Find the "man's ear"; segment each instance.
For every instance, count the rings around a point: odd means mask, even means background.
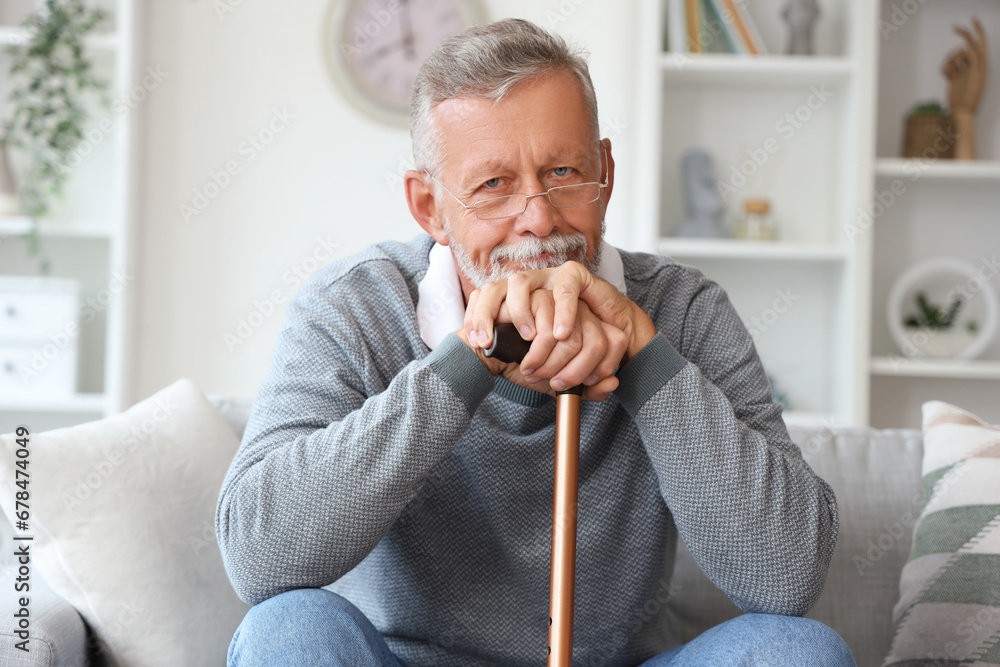
[[[412,215],[419,225],[441,245],[448,245],[448,240],[444,230],[443,218],[433,193],[425,180],[425,173],[414,170],[408,170],[404,175],[404,186],[408,205]]]
[[[611,149],[611,140],[605,137],[602,142],[607,161],[606,170],[608,183],[608,187],[604,188],[602,193],[604,205],[607,206],[611,196],[614,184],[614,161]]]

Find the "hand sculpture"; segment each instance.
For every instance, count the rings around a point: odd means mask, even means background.
[[[966,46],[955,50],[949,54],[942,67],[942,71],[949,83],[948,97],[956,129],[955,159],[975,160],[975,114],[978,108],[988,72],[988,54],[987,41],[984,29],[980,21],[974,17],[973,22],[977,35],[973,36],[969,30],[959,26],[954,30],[966,40]]]

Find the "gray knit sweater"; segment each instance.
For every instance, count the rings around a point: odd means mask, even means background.
[[[326,587],[352,601],[382,633],[394,654],[413,667],[542,666],[547,645],[555,406],[553,398],[494,378],[454,333],[430,353],[420,336],[415,310],[418,283],[427,269],[432,238],[422,235],[408,243],[385,242],[323,268],[290,304],[268,377],[257,393],[245,435],[220,491],[215,527],[228,574],[240,598],[253,605],[295,587]],[[664,604],[650,618],[650,601],[662,600],[671,578],[679,532],[704,572],[738,605],[747,611],[803,615],[822,591],[839,523],[833,491],[808,467],[788,435],[751,338],[722,289],[696,269],[660,256],[622,252],[628,296],[655,321],[659,334],[618,372],[620,387],[603,403],[585,402],[582,407],[574,648],[574,665],[636,665],[679,642],[664,629]]]

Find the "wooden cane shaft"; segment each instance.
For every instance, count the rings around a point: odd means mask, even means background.
[[[556,435],[550,592],[550,620],[548,644],[549,648],[548,667],[571,667],[574,601],[579,444],[580,438],[580,417],[581,395],[566,393],[557,395]]]

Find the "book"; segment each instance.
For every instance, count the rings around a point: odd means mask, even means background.
[[[768,52],[751,17],[745,7],[746,0],[705,0],[712,4],[715,11],[721,19],[732,44],[736,47],[736,53],[755,55],[767,54]]]
[[[691,53],[702,53],[702,46],[700,37],[703,27],[703,20],[700,0],[686,0],[686,22],[688,41],[688,51]]]
[[[667,8],[668,48],[670,52],[683,53],[687,51],[686,31],[684,5],[685,0],[669,0]]]
[[[704,0],[704,16],[705,30],[709,43],[704,45],[706,50],[729,53],[741,53],[740,47],[737,41],[731,21],[724,20],[716,3],[711,0]]]

